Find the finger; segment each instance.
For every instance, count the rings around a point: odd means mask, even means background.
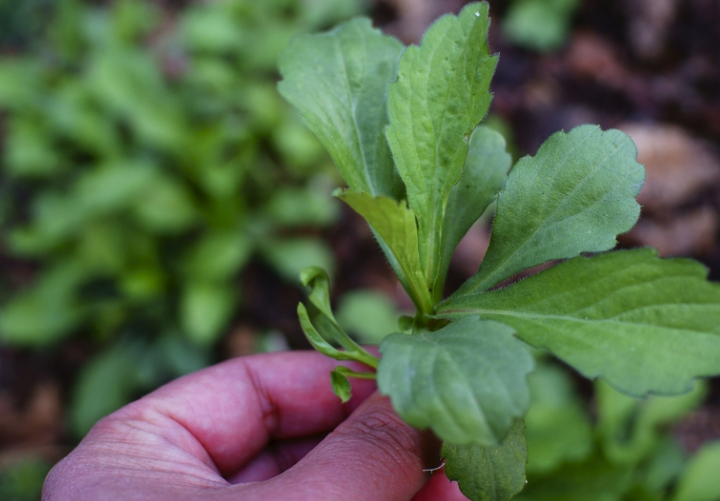
[[[255,486],[257,499],[297,499],[361,501],[409,501],[422,486],[427,478],[423,470],[423,448],[421,433],[405,424],[394,412],[388,398],[375,394],[369,398],[342,424],[293,468],[266,483]]]
[[[305,436],[328,431],[344,420],[375,387],[373,381],[353,380],[354,399],[344,406],[331,390],[329,373],[337,363],[316,352],[286,352],[282,353],[258,355],[231,360],[178,379],[116,413],[111,419],[139,423],[165,440],[180,447],[226,477],[232,475],[263,449],[271,439]],[[355,365],[356,371],[363,366]]]
[[[274,477],[284,472],[293,466],[319,444],[324,437],[318,436],[317,438],[292,440],[279,443],[272,443],[237,473],[228,479],[231,484],[264,481]]]
[[[428,481],[412,499],[412,501],[468,501],[468,498],[463,495],[459,488],[457,482],[451,482],[447,477],[443,468],[433,473]]]

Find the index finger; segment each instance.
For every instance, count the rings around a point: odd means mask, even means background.
[[[156,428],[156,433],[207,463],[211,460],[222,475],[227,476],[237,471],[264,448],[270,439],[305,436],[331,430],[346,418],[358,404],[375,390],[374,381],[353,380],[354,399],[343,405],[331,389],[329,373],[338,363],[316,352],[286,352],[250,356],[227,361],[176,380],[121,410],[112,419],[153,421],[160,417],[169,418],[169,422]]]

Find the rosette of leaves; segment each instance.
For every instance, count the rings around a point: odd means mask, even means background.
[[[406,46],[374,29],[368,19],[355,19],[326,33],[296,37],[280,60],[280,93],[299,110],[303,119],[328,150],[349,187],[334,194],[366,219],[387,259],[417,310],[380,343],[380,361],[348,337],[335,320],[329,300],[327,275],[317,268],[306,270],[300,278],[310,290],[309,305],[299,304],[301,327],[317,350],[337,359],[360,361],[377,370],[357,374],[340,367],[332,373],[333,388],[344,400],[350,396],[348,377],[376,377],[381,392],[389,396],[397,413],[413,427],[432,430],[442,441],[447,474],[471,500],[512,499],[525,485],[526,451],[522,420],[531,399],[526,378],[535,365],[530,346],[549,351],[588,378],[600,378],[627,395],[678,394],[691,390],[694,378],[720,374],[720,286],[706,282],[706,269],[687,259],[659,259],[654,249],[614,251],[616,236],[632,228],[641,210],[635,199],[646,177],[633,143],[623,132],[588,125],[552,135],[534,156],[523,157],[513,167],[501,135],[481,124],[491,103],[490,83],[498,61],[487,45],[488,4],[472,2],[457,15],[442,16],[426,32],[419,46]],[[478,273],[445,299],[445,279],[453,251],[465,233],[493,202],[497,202],[489,249]],[[506,288],[496,286],[524,270],[556,259],[563,262]]]

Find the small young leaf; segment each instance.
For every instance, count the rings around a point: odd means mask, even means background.
[[[351,353],[339,350],[334,347],[320,335],[310,319],[306,307],[302,302],[298,304],[297,312],[301,327],[307,339],[310,343],[318,352],[337,360],[355,360]]]
[[[602,131],[597,126],[585,125],[573,129],[570,133],[559,132],[553,135],[543,144],[535,157],[524,157],[512,169],[505,187],[498,197],[498,209],[493,225],[490,246],[478,273],[459,289],[455,295],[482,292],[522,270],[551,260],[572,258],[583,252],[598,252],[612,249],[616,244],[616,235],[629,230],[637,220],[640,208],[635,199],[643,184],[645,176],[643,167],[635,161],[637,150],[631,139],[618,130]]]
[[[307,125],[318,137],[329,152],[349,186],[356,191],[377,195],[394,196],[399,185],[383,130],[387,122],[386,88],[396,75],[397,65],[403,46],[399,41],[372,28],[370,20],[360,18],[341,25],[327,33],[297,37],[281,57],[279,67],[283,78],[278,87],[280,93],[300,111]]]
[[[338,360],[356,360],[373,367],[377,367],[377,358],[369,353],[348,336],[338,324],[331,309],[329,294],[329,279],[324,270],[318,267],[310,267],[301,272],[300,279],[302,284],[311,288],[309,299],[313,306],[318,310],[319,314],[315,320],[321,332],[325,333],[326,337],[322,336],[314,327],[305,307],[301,302],[298,306],[298,313],[302,327],[309,341],[318,351]],[[329,339],[339,344],[348,351],[344,352],[337,350],[328,343]]]
[[[524,425],[522,419],[516,419],[505,438],[497,445],[484,446],[480,445],[456,445],[445,442],[442,448],[442,454],[446,461],[446,474],[449,479],[458,481],[462,493],[473,501],[508,501],[525,487],[525,464],[527,460],[527,450],[523,433]]]
[[[381,392],[390,396],[395,410],[409,424],[420,429],[430,428],[442,439],[458,445],[476,444],[485,445],[496,444],[508,432],[514,419],[523,415],[529,403],[529,392],[525,375],[533,369],[533,359],[527,347],[514,338],[512,329],[501,324],[483,321],[471,317],[460,319],[435,332],[415,335],[394,334],[386,338],[379,347],[383,354],[378,369],[378,385]]]
[[[477,126],[470,138],[469,149],[461,180],[452,188],[449,196],[442,231],[441,262],[433,291],[438,302],[441,298],[444,281],[454,250],[470,228],[484,212],[503,186],[512,163],[512,156],[506,152],[506,141],[501,134],[486,126]]]
[[[432,313],[432,304],[430,296],[424,282],[419,260],[418,247],[418,236],[415,216],[412,210],[408,209],[404,201],[398,202],[386,197],[380,197],[374,198],[367,194],[346,190],[335,194],[366,220],[373,230],[380,244],[404,287],[420,312]]]
[[[342,403],[349,401],[351,397],[351,386],[347,376],[336,369],[330,372],[333,392],[340,398]]]
[[[426,282],[432,287],[439,265],[440,237],[448,194],[460,178],[468,152],[468,137],[477,124],[485,117],[491,100],[489,85],[496,66],[497,58],[489,54],[487,31],[489,23],[487,3],[470,3],[457,16],[447,15],[437,20],[424,35],[421,45],[409,47],[402,56],[398,70],[398,81],[390,86],[388,92],[388,106],[390,121],[386,133],[399,173],[406,185],[409,204],[417,216],[420,236],[420,257]]]
[[[516,329],[518,337],[534,346],[547,349],[589,378],[601,377],[617,389],[635,396],[643,396],[647,393],[676,394],[690,390],[693,378],[720,374],[720,285],[706,282],[707,270],[697,262],[684,259],[659,259],[654,249],[639,249],[602,254],[589,258],[577,257],[503,289],[486,293],[451,298],[437,308],[443,316],[455,318],[465,315],[475,315],[507,324]]]

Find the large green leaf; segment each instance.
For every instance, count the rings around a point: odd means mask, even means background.
[[[442,439],[458,445],[478,444],[483,445],[495,444],[505,436],[515,418],[523,415],[529,403],[529,393],[526,376],[533,368],[534,361],[527,348],[513,337],[513,330],[507,326],[470,317],[460,319],[435,332],[424,332],[416,335],[394,334],[386,338],[380,345],[382,356],[378,370],[378,385],[381,392],[390,396],[395,410],[409,424],[420,429],[430,428]]]
[[[409,47],[402,56],[398,70],[398,81],[390,86],[388,92],[388,106],[390,121],[386,133],[399,173],[406,185],[409,204],[418,218],[420,241],[420,257],[428,287],[433,285],[439,264],[441,232],[448,195],[460,178],[468,152],[468,138],[475,127],[486,115],[491,99],[489,86],[498,58],[490,56],[487,43],[488,7],[487,3],[473,3],[466,6],[458,16],[446,15],[436,21],[424,35],[421,45]]]
[[[470,137],[469,150],[461,180],[453,187],[448,198],[442,233],[442,251],[440,268],[433,288],[437,301],[441,298],[444,281],[454,250],[470,228],[484,212],[503,186],[512,163],[512,156],[506,152],[506,141],[501,134],[486,126],[478,126]]]
[[[395,78],[397,65],[403,46],[399,41],[372,28],[370,20],[360,18],[341,25],[327,33],[297,37],[280,58],[279,67],[283,78],[278,87],[281,94],[298,109],[308,126],[326,147],[349,186],[356,191],[379,195],[393,196],[398,182],[383,131],[388,119],[385,95],[388,84]]]
[[[516,419],[508,433],[499,444],[487,446],[477,445],[456,445],[445,442],[442,448],[442,454],[446,461],[446,474],[449,479],[458,481],[462,493],[473,501],[505,501],[510,499],[525,487],[525,464],[527,460],[527,449],[523,434],[524,424],[521,419]]]
[[[349,190],[337,193],[338,198],[344,201],[367,221],[375,233],[382,248],[389,260],[401,282],[419,310],[425,313],[432,313],[432,303],[427,288],[424,283],[418,252],[418,234],[415,216],[412,210],[408,209],[404,201],[399,202],[387,197],[380,197],[374,198],[370,195]]]
[[[450,317],[474,315],[508,324],[516,329],[518,337],[535,346],[547,349],[590,378],[601,377],[619,390],[637,396],[642,396],[649,392],[664,394],[682,393],[690,389],[693,378],[720,374],[720,286],[705,281],[707,270],[699,263],[685,259],[659,259],[652,248],[602,254],[591,258],[577,257],[506,288],[491,292],[452,298],[439,306],[440,314]]]
[[[456,295],[484,291],[520,271],[551,260],[572,258],[583,252],[598,252],[612,249],[616,244],[616,235],[629,230],[637,220],[640,208],[635,199],[643,184],[645,176],[643,167],[635,161],[637,150],[631,139],[618,130],[602,131],[596,126],[586,125],[575,128],[569,133],[559,132],[550,137],[542,146],[535,157],[524,157],[514,167],[503,190],[499,195],[497,212],[493,226],[490,246],[478,273],[459,289]]]

